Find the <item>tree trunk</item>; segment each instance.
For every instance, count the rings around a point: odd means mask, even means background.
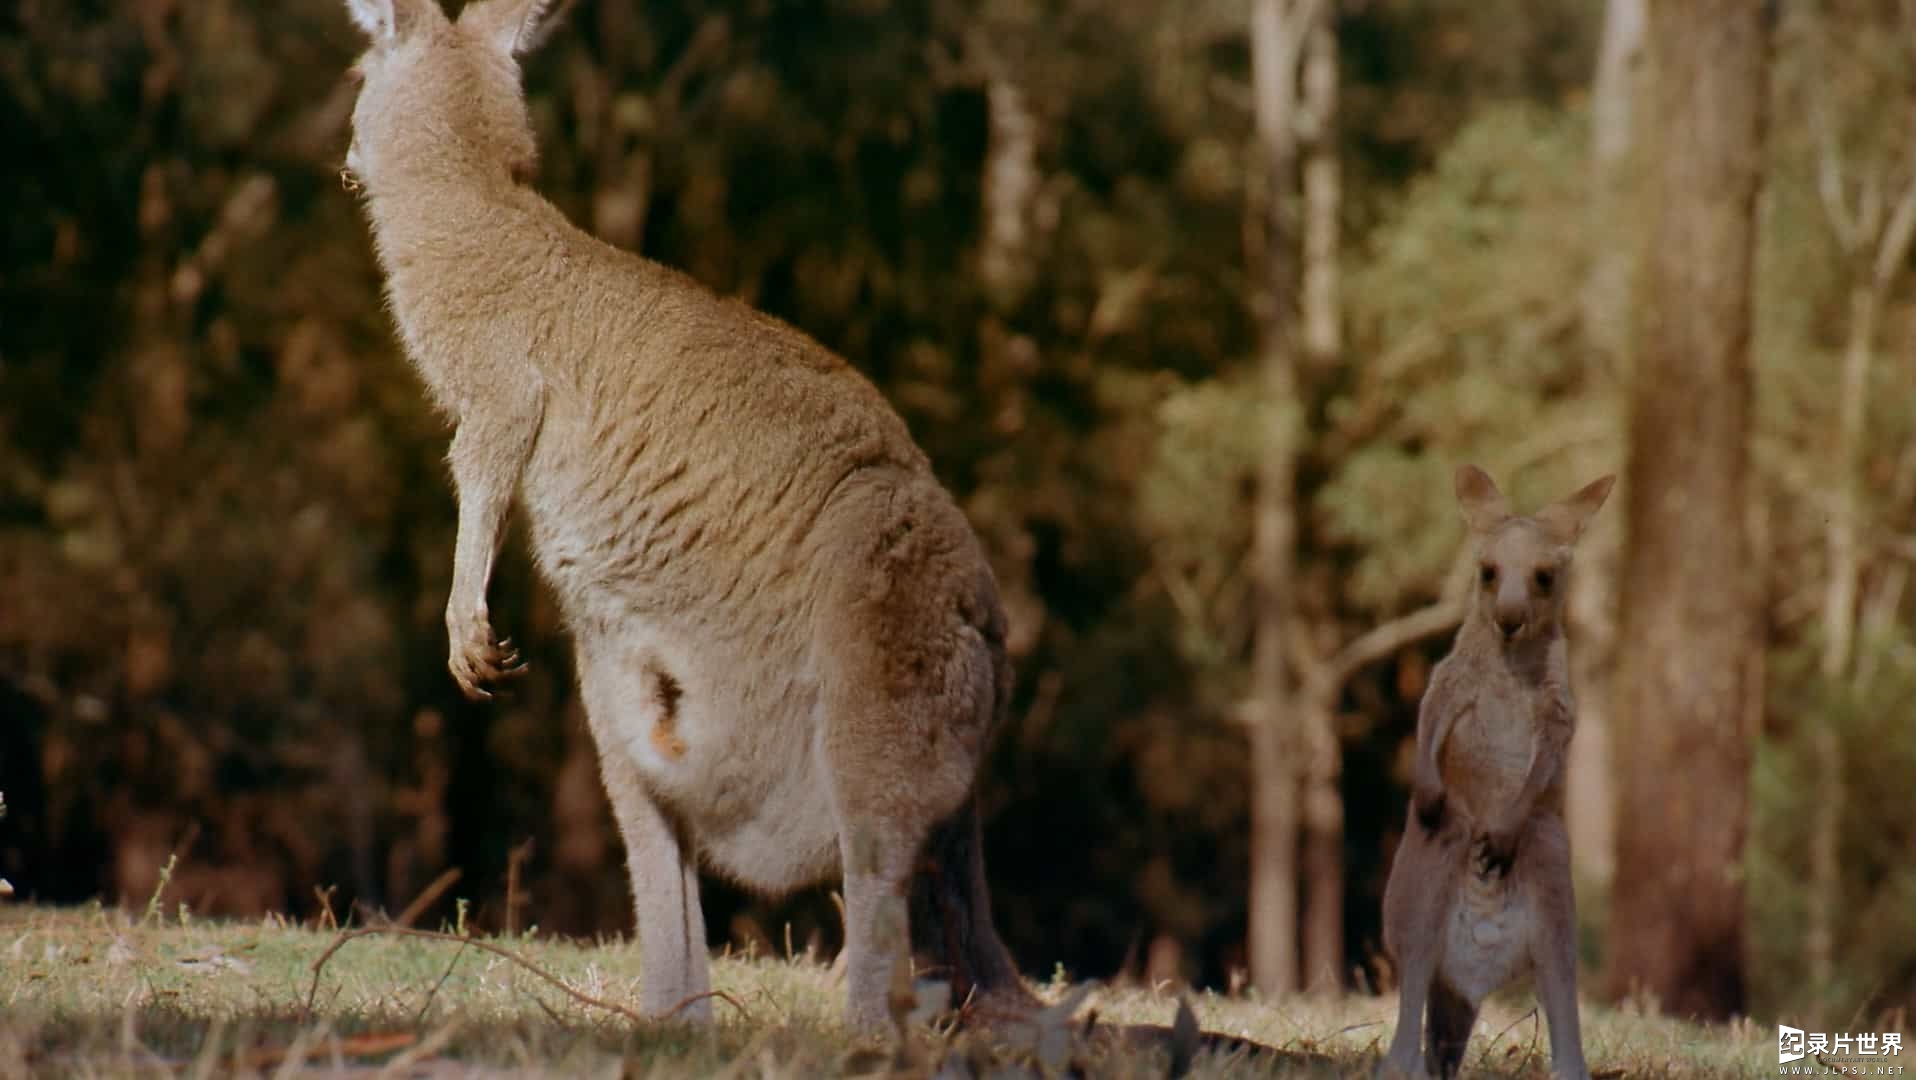
[[[1329,19],[1320,19],[1309,30],[1303,65],[1303,112],[1309,121],[1303,168],[1303,254],[1301,300],[1302,345],[1309,370],[1322,373],[1336,363],[1341,346],[1338,282],[1338,251],[1341,191],[1334,119],[1338,76],[1336,41]],[[1334,723],[1339,686],[1309,694],[1301,718],[1304,728],[1304,781],[1302,790],[1303,984],[1308,991],[1335,992],[1341,989],[1344,966],[1344,808],[1340,785],[1341,751]]]
[[[1835,505],[1827,523],[1829,578],[1826,588],[1820,671],[1828,692],[1846,684],[1851,663],[1861,562],[1858,540],[1858,487],[1867,382],[1879,301],[1868,275],[1858,274],[1850,290],[1850,316],[1840,388],[1836,436]],[[1810,865],[1805,950],[1812,991],[1819,994],[1829,988],[1834,974],[1834,923],[1841,893],[1840,838],[1843,809],[1842,783],[1826,784],[1814,806],[1808,852]],[[1842,745],[1835,717],[1829,717],[1807,725],[1818,776],[1842,776]]]
[[[1744,907],[1741,875],[1752,742],[1761,707],[1762,606],[1750,520],[1751,297],[1756,205],[1764,153],[1769,15],[1759,0],[1663,1],[1650,7],[1653,161],[1646,175],[1650,235],[1631,395],[1628,514],[1620,658],[1618,874],[1612,920],[1609,985],[1617,995],[1644,990],[1675,1015],[1722,1019],[1742,1010],[1745,997]]]
[[[1628,373],[1632,315],[1631,282],[1639,249],[1632,241],[1638,186],[1633,152],[1643,84],[1642,43],[1645,17],[1644,0],[1608,0],[1592,90],[1591,226],[1605,241],[1596,247],[1581,298],[1582,327],[1596,377],[1607,391]],[[1615,798],[1610,761],[1610,698],[1616,658],[1617,532],[1604,518],[1581,545],[1571,601],[1574,641],[1570,659],[1578,711],[1578,733],[1570,748],[1566,813],[1576,878],[1607,889],[1613,873]]]
[[[1296,348],[1293,326],[1296,296],[1296,101],[1297,63],[1308,24],[1310,0],[1257,0],[1252,10],[1251,35],[1263,207],[1253,226],[1262,284],[1263,339],[1261,365],[1269,416],[1255,502],[1251,575],[1259,594],[1247,721],[1251,727],[1253,806],[1249,911],[1249,951],[1252,982],[1266,995],[1295,991],[1298,975],[1298,791],[1295,758],[1300,748],[1297,686],[1286,660],[1286,640],[1296,617],[1296,549],[1295,469],[1298,435]]]
[[[1029,243],[1033,212],[1041,180],[1037,159],[1038,123],[1024,89],[1003,65],[991,60],[986,85],[989,114],[989,139],[983,179],[982,207],[984,222],[979,268],[986,289],[1002,310],[1014,310],[1023,300],[1034,276]]]
[[[1631,277],[1638,248],[1624,238],[1634,223],[1631,211],[1635,188],[1632,165],[1636,114],[1642,91],[1642,45],[1645,19],[1644,0],[1608,0],[1592,92],[1592,216],[1597,235],[1609,239],[1597,247],[1582,298],[1583,327],[1600,369],[1616,377],[1625,370],[1630,344]]]
[[[1303,201],[1304,205],[1301,321],[1304,351],[1313,370],[1322,370],[1335,364],[1341,351],[1341,309],[1339,295],[1339,248],[1342,195],[1336,124],[1339,71],[1335,30],[1329,18],[1320,18],[1310,29],[1304,55],[1302,111],[1309,122],[1303,171]]]
[[[1343,863],[1344,807],[1340,788],[1341,756],[1334,725],[1335,701],[1311,698],[1302,717],[1306,727],[1306,774],[1302,794],[1304,913],[1302,929],[1304,988],[1313,992],[1335,993],[1341,989],[1344,963],[1343,938],[1344,867]]]

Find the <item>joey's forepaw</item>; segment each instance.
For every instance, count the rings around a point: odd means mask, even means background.
[[[1480,840],[1480,857],[1484,873],[1503,875],[1508,873],[1514,861],[1521,829],[1521,823],[1500,822],[1485,831]]]
[[[467,698],[476,701],[489,700],[493,695],[488,688],[525,673],[528,666],[510,639],[495,641],[490,625],[483,621],[474,621],[453,638],[448,664],[449,670]]]

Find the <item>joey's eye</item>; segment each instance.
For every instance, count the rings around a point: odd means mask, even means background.
[[[1493,565],[1485,564],[1480,568],[1480,580],[1486,586],[1492,585],[1496,582],[1497,576],[1497,570]]]
[[[1554,584],[1555,578],[1554,572],[1549,569],[1538,569],[1534,574],[1534,581],[1539,591],[1548,593]]]

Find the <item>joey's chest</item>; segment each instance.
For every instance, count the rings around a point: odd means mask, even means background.
[[[1516,795],[1530,767],[1536,747],[1535,729],[1536,705],[1529,694],[1484,695],[1458,717],[1443,746],[1439,765],[1447,788],[1456,794],[1471,816],[1481,819]]]

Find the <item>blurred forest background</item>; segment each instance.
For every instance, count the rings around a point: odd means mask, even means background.
[[[1404,809],[1416,700],[1454,625],[1464,575],[1450,470],[1480,460],[1526,509],[1610,470],[1625,476],[1581,551],[1572,625],[1581,719],[1570,789],[1587,963],[1606,991],[1692,1012],[1867,1026],[1916,998],[1916,276],[1916,12],[1899,0],[1790,2],[1738,58],[1645,29],[1675,16],[1636,0],[715,0],[582,0],[526,73],[543,159],[537,185],[582,226],[794,322],[871,374],[903,414],[990,547],[1013,619],[1020,708],[983,784],[996,912],[1026,970],[1286,989],[1387,987],[1376,909]],[[555,613],[515,539],[491,605],[534,668],[504,701],[467,705],[446,672],[443,616],[454,524],[444,425],[396,350],[360,209],[339,181],[359,38],[338,0],[15,0],[0,23],[0,792],[0,874],[38,901],[144,903],[177,852],[164,900],[206,914],[398,912],[449,869],[461,874],[423,918],[469,896],[480,924],[586,936],[628,929],[626,883]],[[823,892],[772,905],[707,885],[714,946],[835,948],[838,918]],[[1651,92],[1656,59],[1723,72],[1711,92],[1744,96],[1716,140],[1683,138],[1676,75]],[[1735,292],[1713,360],[1658,345],[1691,287]],[[1713,200],[1752,219],[1752,270],[1686,240]],[[1725,145],[1736,186],[1675,199],[1658,178]],[[1730,635],[1694,652],[1655,628],[1675,609]],[[1669,899],[1714,872],[1715,909],[1680,913]],[[1707,716],[1660,692],[1674,677],[1722,698]],[[1715,968],[1649,972],[1645,948]]]

